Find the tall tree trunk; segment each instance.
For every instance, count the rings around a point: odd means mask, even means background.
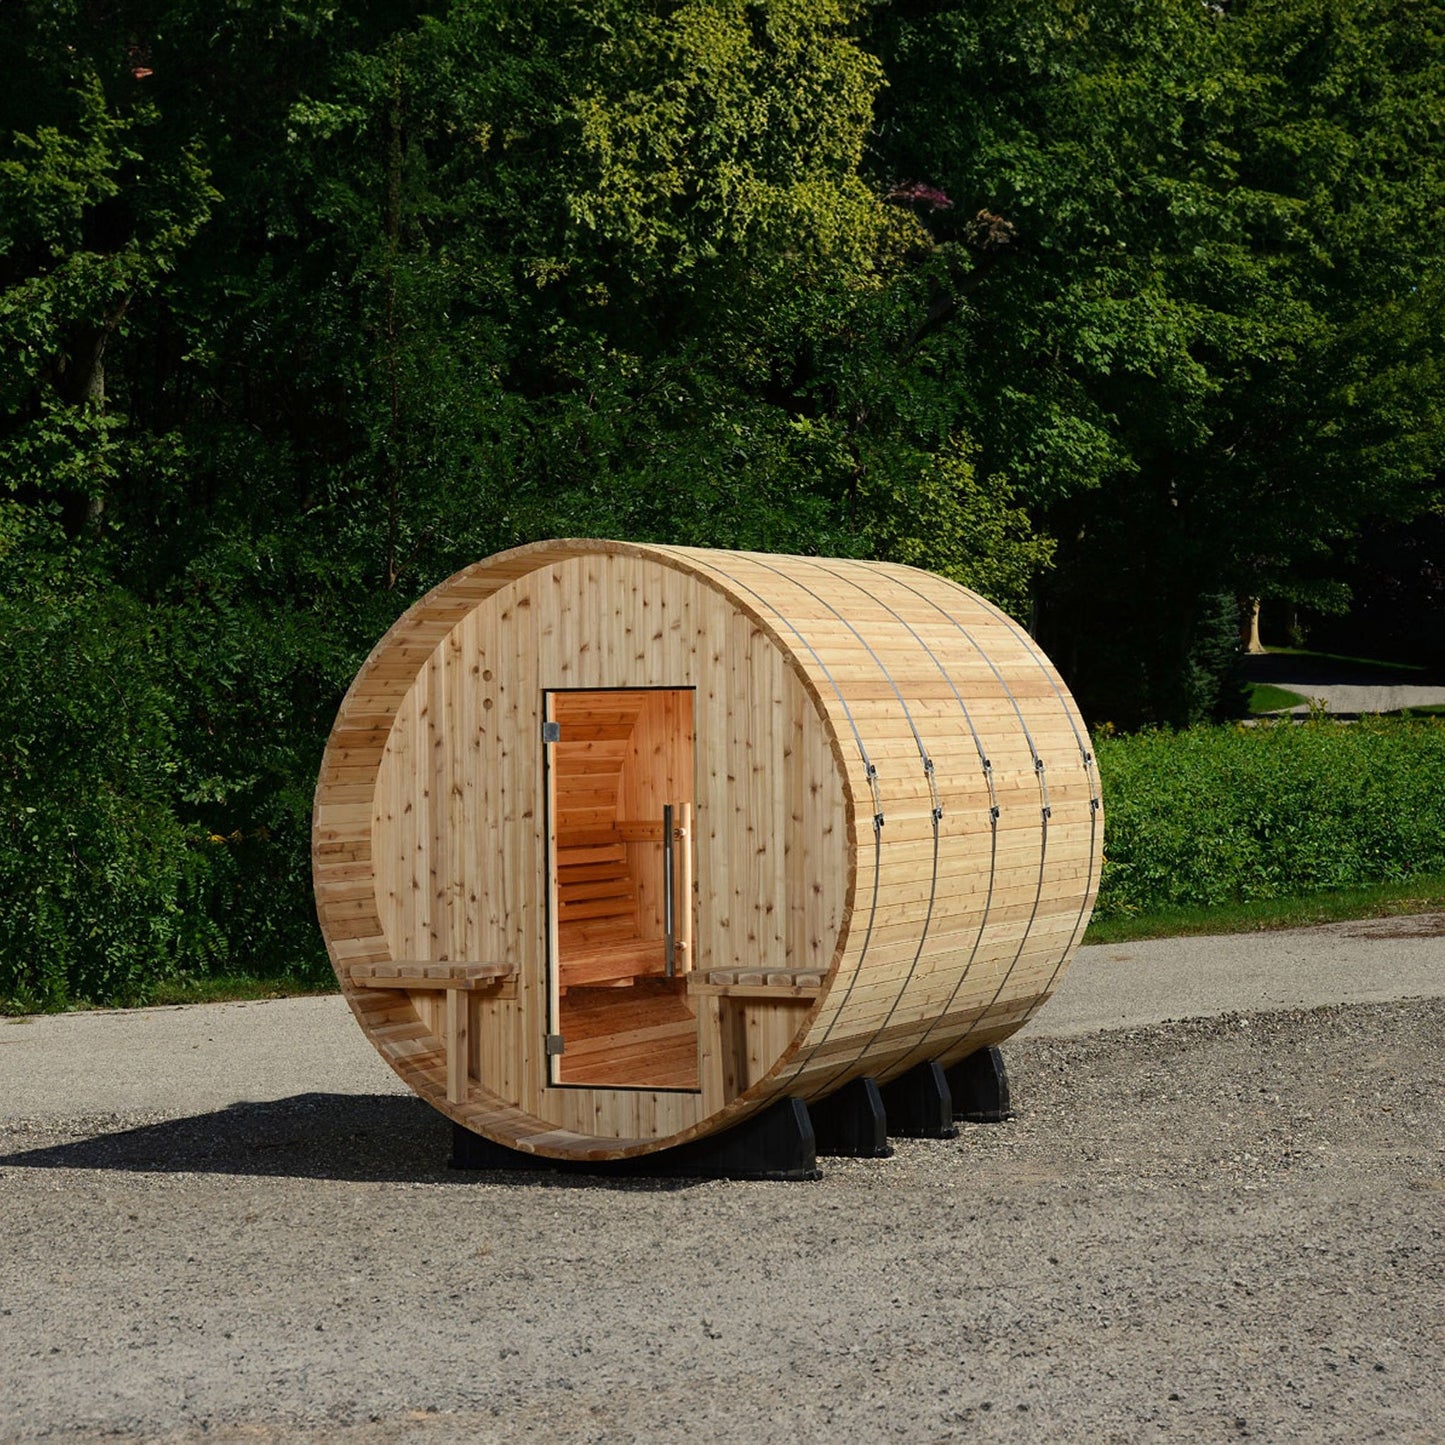
[[[129,297],[123,299],[102,322],[82,322],[75,325],[70,353],[55,379],[56,391],[72,406],[99,413],[104,413],[106,402],[104,360],[107,341],[125,316]],[[66,530],[73,536],[98,531],[108,501],[102,489],[68,498],[63,509]]]
[[[1259,622],[1261,606],[1261,599],[1257,597],[1243,597],[1239,599],[1241,624],[1240,631],[1241,646],[1246,655],[1260,655],[1266,652],[1260,638]]]

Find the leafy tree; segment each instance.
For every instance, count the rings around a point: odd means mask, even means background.
[[[142,88],[148,71],[115,38],[64,23],[76,13],[63,6],[35,6],[15,16],[23,31],[12,54],[24,55],[13,89],[7,87],[7,150],[0,162],[0,429],[0,479],[38,526],[61,526],[68,537],[99,526],[110,492],[127,463],[123,422],[107,411],[106,352],[132,304],[155,290],[204,223],[216,198],[195,147],[174,136]]]
[[[0,809],[19,822],[0,854],[0,994],[34,1000],[138,996],[159,970],[320,965],[306,882],[310,782],[340,694],[374,637],[420,592],[461,564],[510,543],[567,532],[900,559],[950,572],[1025,616],[1037,598],[1046,638],[1097,717],[1184,721],[1219,706],[1239,593],[1329,599],[1317,557],[1368,517],[1405,518],[1430,499],[1440,472],[1440,14],[1424,0],[1284,0],[1216,9],[1179,0],[983,0],[981,6],[725,0],[379,1],[340,9],[306,0],[16,1],[0,10],[11,83],[0,97],[0,712]]]
[[[892,83],[881,128],[882,163],[901,176],[930,175],[958,202],[939,235],[974,261],[939,299],[940,323],[955,333],[954,368],[986,470],[1008,475],[1060,539],[1058,572],[1044,592],[1044,637],[1068,665],[1089,711],[1122,722],[1193,720],[1220,705],[1219,642],[1233,627],[1224,598],[1271,593],[1340,601],[1309,581],[1311,559],[1371,516],[1404,516],[1428,503],[1441,452],[1441,280],[1435,225],[1442,198],[1442,19],[1436,5],[1375,0],[1305,0],[1210,7],[1169,0],[1112,0],[1082,8],[1042,0],[1000,0],[968,6],[893,5],[879,12],[877,41]]]
[[[38,821],[33,848],[9,856],[11,895],[49,899],[44,950],[38,913],[19,908],[0,937],[0,994],[35,999],[135,996],[157,972],[319,963],[306,868],[311,780],[339,695],[375,636],[420,591],[472,558],[534,536],[579,532],[804,551],[879,551],[951,570],[1019,607],[1047,553],[1002,485],[978,472],[958,410],[911,338],[925,330],[933,243],[924,208],[889,200],[862,167],[882,70],[857,39],[862,5],[712,0],[651,4],[373,3],[344,10],[290,0],[142,0],[126,7],[21,0],[0,13],[0,32],[24,82],[0,100],[0,320],[8,344],[0,392],[8,616],[21,618],[4,665],[30,673],[21,697],[32,726],[0,760],[0,799]],[[93,740],[56,763],[67,736]],[[76,803],[113,796],[108,812]]]

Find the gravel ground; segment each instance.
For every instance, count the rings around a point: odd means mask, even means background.
[[[1005,1126],[967,1126],[956,1142],[903,1141],[889,1161],[827,1161],[820,1183],[784,1185],[458,1175],[445,1169],[446,1124],[410,1094],[315,1092],[174,1115],[32,1112],[0,1123],[0,1190],[7,1240],[0,1290],[0,1439],[511,1440],[542,1430],[561,1440],[1179,1440],[1441,1441],[1445,1418],[1445,999],[1230,1014],[1063,1038],[1027,1037],[1006,1047],[1019,1117]]]

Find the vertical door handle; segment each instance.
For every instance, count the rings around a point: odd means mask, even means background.
[[[663,856],[664,929],[665,941],[665,974],[671,980],[676,974],[676,953],[674,883],[674,841],[673,806],[669,804],[663,806],[662,837],[664,851]]]

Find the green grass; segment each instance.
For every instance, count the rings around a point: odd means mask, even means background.
[[[1101,944],[1206,934],[1225,934],[1302,927],[1323,923],[1406,915],[1445,908],[1445,874],[1407,881],[1341,889],[1294,898],[1265,899],[1206,907],[1177,907],[1091,922],[1084,938],[1084,944]]]
[[[1105,802],[1105,863],[1089,943],[1259,930],[1445,908],[1445,833],[1439,804],[1445,790],[1445,709],[1431,709],[1435,716],[1372,718],[1346,724],[1315,717],[1302,725],[1283,719],[1118,736],[1102,729],[1094,743]],[[335,992],[334,980],[324,965],[311,968],[300,958],[287,970],[236,972],[215,977],[139,983],[115,1001],[128,1004],[171,1005],[227,1000],[253,1000]],[[0,1009],[23,1015],[43,1007],[45,1000],[32,996],[0,996]]]
[[[1269,646],[1265,648],[1266,654],[1294,657],[1374,668],[1390,671],[1406,671],[1421,672],[1426,670],[1423,664],[1396,662],[1321,652],[1298,648]]]
[[[272,974],[247,972],[201,977],[158,980],[145,985],[116,1000],[98,1003],[85,997],[47,1006],[27,997],[0,997],[0,1016],[13,1019],[48,1013],[86,1011],[98,1008],[126,1008],[165,1007],[216,1002],[255,1001],[337,993],[338,987],[330,968],[305,972],[291,969]]]
[[[236,1001],[257,1001],[334,994],[339,991],[333,976],[328,972],[324,978],[306,977],[288,973],[266,976],[255,974],[237,974],[191,979],[162,981],[125,1000],[99,1005],[84,999],[74,1000],[61,1007],[36,1007],[32,1001],[21,999],[0,999],[0,1017],[12,1022],[46,1013],[87,1011],[99,1008],[128,1008],[161,1007]]]
[[[144,1006],[164,1006],[227,1001],[249,1001],[334,993],[338,991],[335,981],[330,975],[320,980],[287,973],[269,977],[251,974],[228,975],[195,979],[163,981],[151,987]]]
[[[1255,683],[1248,686],[1248,710],[1253,715],[1259,715],[1307,704],[1309,700],[1301,694],[1267,683]]]
[[[1415,878],[1408,882],[1339,889],[1300,897],[1268,899],[1206,907],[1179,907],[1091,922],[1083,940],[1086,945],[1120,943],[1162,938],[1289,929],[1325,923],[1398,916],[1445,909],[1445,874]],[[156,1006],[229,1001],[249,1001],[337,993],[335,986],[285,975],[273,978],[240,975],[157,986],[150,1003]]]

